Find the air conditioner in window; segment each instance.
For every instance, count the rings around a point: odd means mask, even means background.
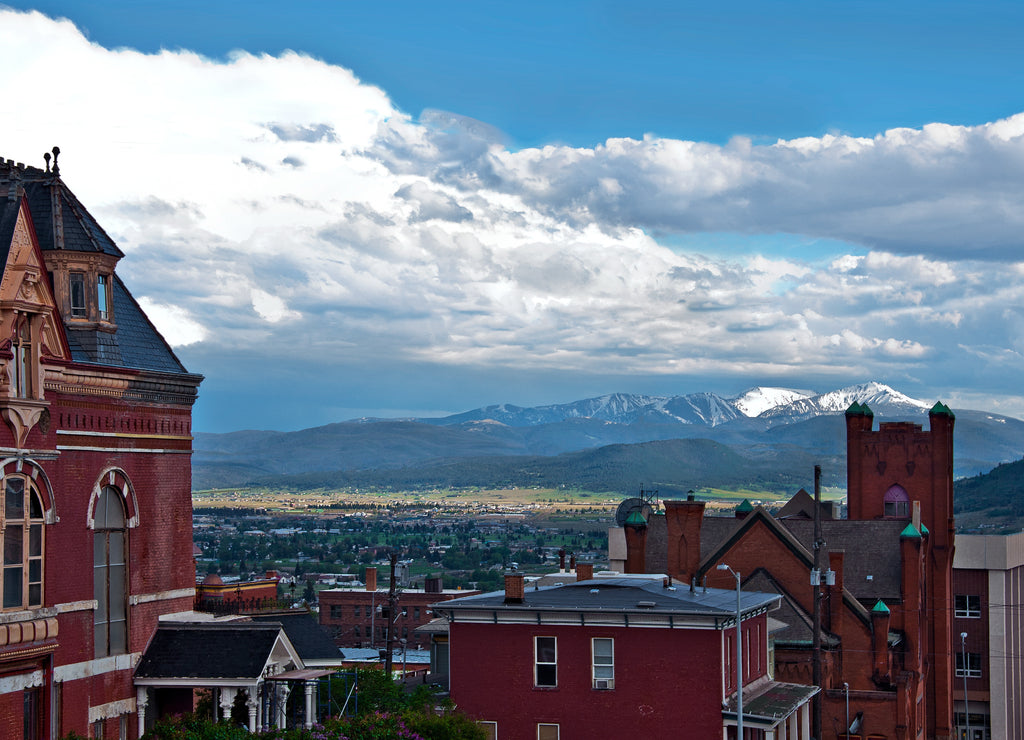
[[[595,679],[595,689],[604,690],[609,690],[614,688],[614,679]]]

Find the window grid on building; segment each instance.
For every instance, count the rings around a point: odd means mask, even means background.
[[[112,486],[105,486],[97,498],[94,516],[94,596],[98,604],[94,616],[95,655],[99,657],[127,653],[127,565],[126,561],[127,535],[125,511],[120,492]]]
[[[4,477],[2,544],[3,554],[3,609],[19,609],[42,606],[43,587],[44,515],[41,500],[28,479],[20,474]]]
[[[535,641],[535,687],[557,687],[557,642],[555,637],[546,637],[536,636]]]
[[[592,638],[592,669],[593,689],[614,689],[614,640],[610,638]]]
[[[968,595],[958,594],[954,596],[955,616],[959,618],[981,618],[981,599],[980,595]]]
[[[969,652],[965,654],[961,651],[956,653],[955,672],[955,676],[961,678],[980,678],[982,675],[981,660],[981,654],[977,653]]]

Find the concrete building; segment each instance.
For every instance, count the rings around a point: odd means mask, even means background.
[[[954,717],[958,737],[973,740],[1024,737],[1024,638],[1024,532],[1011,535],[957,535],[954,562],[953,650],[955,654]],[[964,701],[965,682],[967,701]]]

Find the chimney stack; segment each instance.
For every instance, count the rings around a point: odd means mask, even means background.
[[[365,574],[365,587],[366,591],[377,591],[377,567],[367,567]]]
[[[592,563],[578,563],[576,567],[576,580],[579,581],[591,580],[593,576],[594,567]]]
[[[565,557],[566,553],[564,548],[558,550],[559,560],[559,572],[564,574],[565,570]]]
[[[510,573],[505,575],[505,595],[504,604],[520,604],[524,602],[525,598],[525,591],[524,578],[523,574],[515,573]]]

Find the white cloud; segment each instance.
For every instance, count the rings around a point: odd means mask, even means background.
[[[417,121],[397,110],[384,92],[359,80],[353,73],[297,53],[273,57],[238,53],[221,62],[186,52],[109,50],[87,41],[72,25],[32,13],[0,12],[0,44],[20,68],[0,84],[5,99],[21,103],[0,108],[4,156],[30,161],[58,143],[63,177],[129,255],[118,269],[172,345],[202,345],[209,357],[274,351],[283,344],[302,345],[333,368],[359,361],[444,367],[463,366],[621,376],[698,374],[714,380],[856,375],[929,384],[970,383],[969,363],[988,347],[1024,348],[1024,321],[1010,308],[1024,306],[1019,265],[986,260],[1015,260],[1024,215],[1024,114],[985,126],[894,129],[873,138],[809,137],[763,146],[738,137],[724,146],[658,138],[612,139],[592,149],[555,146],[511,152],[493,126],[453,114],[427,110]],[[727,259],[668,249],[658,238],[685,231],[720,231],[846,240],[850,249],[819,262],[784,249]],[[1024,368],[1016,353],[1002,359],[1006,379]]]

